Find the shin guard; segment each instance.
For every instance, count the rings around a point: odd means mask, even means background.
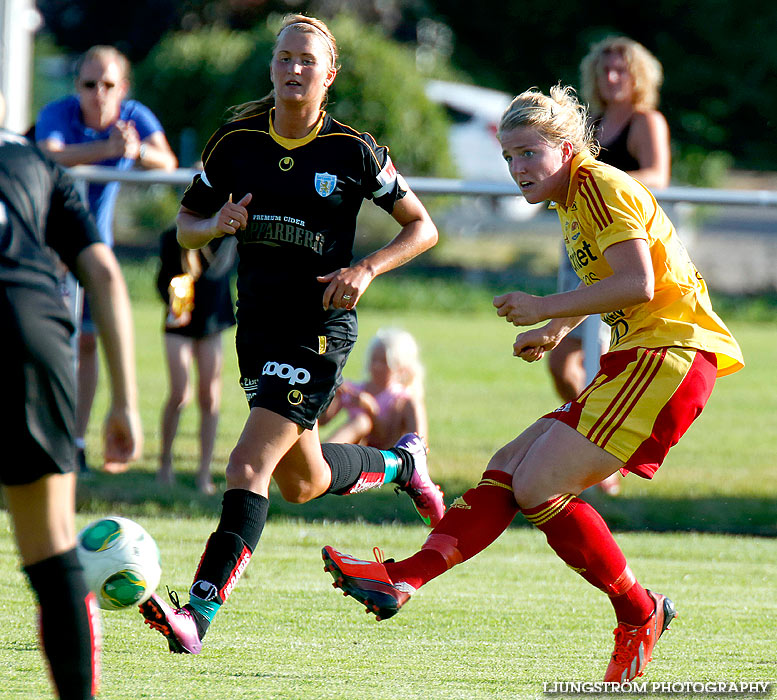
[[[220,605],[225,602],[248,564],[260,538],[266,520],[269,503],[265,497],[243,489],[230,489],[224,495],[220,522],[215,532],[211,534],[199,564],[190,593],[203,601],[214,602]]]
[[[645,590],[636,580],[624,556],[603,519],[591,505],[571,494],[563,494],[533,508],[524,510],[524,516],[545,534],[549,545],[566,564],[593,585],[608,594],[618,620],[630,624],[642,624],[653,611],[653,602]]]
[[[513,494],[511,474],[496,470],[487,470],[476,487],[468,490],[465,494],[454,501],[438,524],[429,535],[420,552],[400,562],[386,563],[386,568],[393,581],[404,581],[417,588],[456,565],[471,558],[491,544],[510,524],[519,510]]]
[[[84,581],[82,569],[74,549],[23,568],[38,599],[40,636],[53,681],[61,698],[90,698],[97,694],[100,673],[101,635],[100,613],[94,594],[89,592]]]
[[[190,594],[205,601],[214,602],[220,605],[225,602],[251,559],[252,552],[241,538],[236,533],[215,531],[209,538],[198,568],[195,574]]]
[[[332,472],[332,479],[327,493],[342,495],[349,495],[384,485],[386,475],[385,460],[381,451],[376,448],[350,444],[324,443],[322,447],[322,453]],[[397,456],[397,461],[401,463],[401,458]]]

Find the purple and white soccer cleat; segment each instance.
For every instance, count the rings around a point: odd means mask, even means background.
[[[179,606],[177,595],[171,590],[170,594],[171,602],[175,605],[175,609],[168,605],[156,594],[152,594],[151,598],[138,607],[145,620],[145,624],[161,633],[167,640],[170,652],[179,653],[199,654],[203,648],[192,613],[188,610]]]
[[[442,518],[445,512],[444,494],[439,486],[432,481],[428,473],[427,460],[427,450],[424,440],[415,433],[408,433],[401,437],[394,447],[402,449],[411,455],[414,464],[413,473],[407,485],[396,487],[408,494],[421,518],[429,527],[435,527]]]

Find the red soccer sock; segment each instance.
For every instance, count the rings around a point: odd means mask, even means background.
[[[633,586],[624,594],[617,596],[610,596],[610,600],[615,611],[617,621],[637,626],[644,624],[649,618],[654,611],[656,605],[639,582],[635,581]]]
[[[386,569],[393,581],[405,581],[416,589],[448,570],[453,566],[469,559],[492,543],[510,524],[519,510],[513,494],[511,474],[496,470],[487,470],[476,488],[470,489],[450,506],[443,518],[428,537],[421,550],[405,560],[386,563]]]
[[[523,510],[524,517],[544,533],[550,546],[566,564],[590,583],[608,594],[614,607],[618,621],[634,625],[642,625],[654,610],[654,603],[647,593],[635,579],[622,553],[605,522],[592,506],[571,494],[563,494],[533,508]]]

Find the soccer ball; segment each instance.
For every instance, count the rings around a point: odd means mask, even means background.
[[[117,515],[96,520],[85,527],[78,535],[77,554],[83,568],[87,586],[96,595],[99,606],[106,610],[117,610],[140,604],[148,600],[156,588],[161,578],[161,570],[159,550],[154,540],[142,526],[132,520]]]

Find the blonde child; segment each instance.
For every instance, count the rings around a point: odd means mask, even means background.
[[[360,383],[344,382],[339,389],[332,403],[320,422],[325,425],[343,410],[347,411],[349,419],[330,436],[330,442],[361,444],[384,449],[393,445],[401,435],[412,432],[427,438],[428,428],[424,396],[424,369],[420,360],[418,346],[412,334],[404,330],[396,328],[379,329],[368,345],[366,365],[366,380]]]

